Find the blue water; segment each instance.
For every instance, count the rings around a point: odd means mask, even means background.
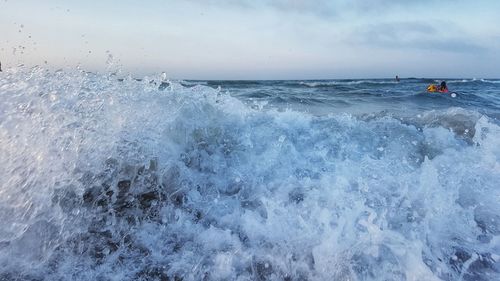
[[[169,81],[160,75],[141,78],[65,70],[55,72],[39,68],[19,68],[0,73],[0,269],[0,280],[500,280],[500,80],[464,79],[445,79],[452,94],[429,94],[424,91],[429,83],[439,83],[441,79],[365,80],[270,81]]]
[[[248,101],[267,101],[273,106],[292,108],[318,114],[327,114],[341,111],[349,113],[369,113],[383,110],[410,116],[416,112],[423,111],[444,109],[452,107],[460,107],[470,109],[498,119],[499,115],[500,98],[499,94],[500,86],[500,80],[490,79],[411,79],[401,79],[398,83],[393,79],[335,80],[274,81],[191,81],[185,82],[187,87],[191,83],[199,83],[213,87],[220,87],[235,97]],[[429,84],[438,84],[442,81],[447,81],[450,89],[450,94],[427,94],[426,89]]]

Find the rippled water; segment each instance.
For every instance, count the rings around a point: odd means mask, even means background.
[[[55,72],[36,69],[12,69],[0,75],[0,280],[494,280],[500,278],[500,138],[499,115],[500,85],[497,80],[447,80],[450,88],[457,96],[424,93],[426,86],[435,80],[407,79],[397,83],[390,80],[266,81],[163,81],[158,77],[116,79],[114,75],[67,70]]]

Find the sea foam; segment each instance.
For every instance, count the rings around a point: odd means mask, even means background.
[[[357,116],[345,112],[318,116],[299,111],[251,106],[221,90],[199,85],[187,88],[176,82],[166,82],[160,89],[161,77],[147,77],[141,80],[67,70],[54,72],[37,68],[10,70],[0,76],[0,179],[0,279],[42,280],[235,280],[492,280],[500,278],[500,190],[500,127],[479,112],[458,108],[428,111],[412,118],[399,118],[389,114]]]

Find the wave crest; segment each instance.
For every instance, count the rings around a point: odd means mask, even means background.
[[[0,278],[96,280],[118,278],[122,280],[154,279],[213,280],[299,280],[357,280],[453,279],[478,280],[499,276],[494,255],[498,247],[492,242],[500,229],[497,222],[498,170],[500,128],[481,114],[456,108],[445,111],[429,111],[414,119],[403,119],[389,115],[356,117],[348,114],[317,116],[297,111],[252,108],[226,93],[201,85],[188,88],[172,81],[162,91],[154,78],[117,80],[111,76],[77,72],[50,72],[39,69],[0,77],[1,108],[5,114],[0,117],[1,164],[0,207]]]

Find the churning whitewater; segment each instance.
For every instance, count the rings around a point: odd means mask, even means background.
[[[389,80],[309,81],[163,81],[160,76],[141,79],[73,70],[51,71],[40,68],[26,69],[20,67],[0,74],[0,280],[500,280],[500,102],[500,84],[492,80],[456,80],[448,83],[459,94],[456,98],[423,93],[427,80],[409,79],[396,83]]]

